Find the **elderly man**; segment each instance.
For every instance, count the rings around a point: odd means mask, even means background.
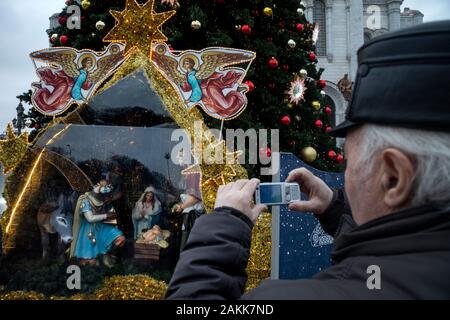
[[[311,279],[297,280],[267,280],[254,290],[243,295],[253,225],[264,207],[249,205],[259,180],[242,180],[220,188],[217,197],[215,212],[199,219],[195,225],[174,274],[166,296],[173,299],[450,299],[450,46],[450,21],[427,24],[379,37],[365,45],[359,52],[359,67],[354,94],[348,110],[347,121],[335,129],[334,134],[346,138],[345,149],[347,160],[345,191],[333,192],[318,178],[305,169],[293,170],[287,181],[296,181],[309,196],[308,200],[290,204],[290,210],[313,212],[327,232],[335,238],[332,254],[333,265]],[[380,278],[373,282],[369,279],[374,269]]]

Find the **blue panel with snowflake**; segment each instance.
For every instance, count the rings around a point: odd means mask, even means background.
[[[323,231],[317,219],[311,213],[302,213],[292,212],[288,210],[287,206],[281,206],[280,211],[279,265],[279,279],[291,279],[310,278],[314,275],[330,265],[330,257],[331,247],[333,239]],[[302,167],[306,168],[326,182],[331,188],[336,189],[343,188],[344,182],[344,175],[341,173],[331,173],[320,171],[306,164],[290,153],[280,153],[280,181],[285,181],[290,171]],[[305,199],[306,195],[302,193],[302,198]]]

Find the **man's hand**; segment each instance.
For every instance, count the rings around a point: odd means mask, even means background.
[[[304,168],[300,168],[292,171],[285,182],[297,182],[300,186],[301,192],[308,194],[308,201],[297,201],[293,202],[289,205],[289,209],[293,211],[312,212],[318,215],[322,214],[329,206],[333,198],[333,191],[319,178],[313,175],[311,172]]]
[[[226,185],[220,186],[217,195],[216,199],[215,208],[223,207],[224,206],[233,208],[241,212],[251,219],[252,222],[255,223],[258,217],[262,212],[268,208],[264,205],[256,205],[252,208],[253,196],[260,181],[257,179],[253,179],[251,180],[239,180],[233,183]]]

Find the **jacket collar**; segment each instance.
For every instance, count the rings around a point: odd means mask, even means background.
[[[335,240],[332,255],[333,262],[337,263],[349,257],[362,256],[381,256],[412,253],[417,252],[446,251],[450,251],[450,210],[440,208],[435,205],[425,205],[400,211],[374,220],[360,226],[355,226],[354,222],[347,216],[342,217],[339,235]]]

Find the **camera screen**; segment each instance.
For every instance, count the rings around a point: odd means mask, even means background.
[[[259,186],[260,192],[260,202],[263,203],[281,203],[283,199],[282,198],[282,190],[281,185],[261,185]]]

